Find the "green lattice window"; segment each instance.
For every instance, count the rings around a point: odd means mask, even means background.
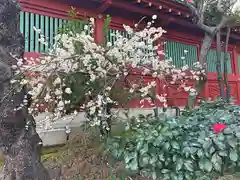
[[[69,20],[60,19],[33,13],[25,12],[21,12],[20,15],[20,29],[21,33],[23,33],[25,37],[25,52],[47,52],[49,48],[54,42],[54,37],[57,33],[60,28],[64,28],[64,26]],[[48,46],[42,45],[39,41],[40,35],[34,31],[33,27],[36,27],[37,29],[41,29],[41,34],[44,34],[45,37],[48,42]],[[79,27],[82,31],[87,23],[79,21]]]
[[[177,42],[169,41],[167,41],[164,46],[165,51],[165,55],[167,59],[171,58],[174,66],[175,65],[178,68],[183,66],[187,64],[190,68],[192,66],[194,62],[198,61],[197,48],[197,46],[190,45]]]
[[[210,50],[207,57],[208,72],[217,72],[216,69],[216,65],[217,57],[216,50]],[[229,52],[228,54],[227,67],[227,71],[230,75],[232,72],[231,57]],[[222,51],[221,56],[221,70],[223,73],[224,63],[224,54]]]
[[[118,33],[120,34],[125,38],[131,39],[130,38],[133,36],[129,34],[125,31],[121,30],[119,30],[109,29],[108,32],[107,38],[107,42],[111,42],[113,45],[116,40],[117,39],[115,35]],[[148,53],[152,52],[152,50],[144,49],[145,54],[146,53]],[[143,39],[142,39],[146,44],[147,42],[147,41]]]
[[[116,40],[117,39],[115,35],[118,33],[122,35],[122,36],[126,38],[130,38],[130,36],[131,35],[127,34],[127,32],[120,30],[109,29],[108,31],[107,40],[107,41],[112,43],[113,45]]]

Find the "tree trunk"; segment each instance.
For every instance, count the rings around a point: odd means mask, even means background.
[[[10,55],[10,53],[19,57],[23,57],[23,47],[24,39],[19,30],[19,16],[20,8],[16,2],[12,0],[0,0],[0,22],[1,26],[0,31],[0,147],[4,156],[4,175],[3,180],[50,180],[47,172],[42,165],[40,161],[40,153],[42,145],[42,141],[36,131],[35,122],[32,116],[28,114],[28,107],[23,103],[27,96],[25,87],[21,87],[19,82],[13,85],[9,82],[13,78],[14,72],[13,65],[17,65],[17,60]],[[14,88],[16,84],[18,88]]]
[[[195,87],[197,93],[194,95],[188,95],[187,106],[186,108],[189,109],[193,109],[196,103],[197,95],[198,95],[203,91],[207,78],[207,63],[206,65],[207,60],[207,56],[210,48],[211,48],[212,42],[214,38],[214,36],[206,33],[205,34],[202,44],[199,59],[200,64],[202,64],[205,68],[206,74],[204,74],[200,75],[200,79],[196,82]]]
[[[228,69],[227,65],[228,67],[227,61],[228,63],[228,53],[227,55],[228,49],[228,45],[229,41],[230,33],[231,28],[229,26],[227,29],[226,41],[225,42],[224,58],[224,81],[226,89],[226,102],[229,103],[230,101],[230,87],[228,81],[228,74],[227,69]]]
[[[221,51],[222,53],[221,46],[221,32],[220,29],[217,33],[217,55],[216,68],[218,77],[218,81],[220,92],[220,96],[223,100],[224,98],[224,85],[222,76],[221,63]]]

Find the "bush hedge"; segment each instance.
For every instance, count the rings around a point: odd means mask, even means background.
[[[125,162],[125,167],[130,170],[147,177],[151,176],[154,179],[161,178],[161,180],[185,180],[210,180],[214,177],[220,176],[225,173],[240,167],[240,107],[231,105],[220,100],[215,102],[203,102],[200,107],[190,111],[185,111],[182,116],[161,121],[157,121],[152,117],[148,117],[148,121],[143,122],[125,132],[120,136],[109,138],[107,144],[109,152],[116,158]]]

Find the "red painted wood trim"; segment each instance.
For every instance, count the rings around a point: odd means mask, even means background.
[[[238,54],[236,46],[235,47],[232,54],[233,62],[233,66],[235,75],[239,75],[239,71],[238,67],[240,64],[238,64]]]
[[[48,16],[59,18],[68,19],[72,19],[68,16],[67,11],[71,9],[71,5],[69,4],[64,4],[56,0],[50,0],[52,1],[44,0],[19,0],[21,7],[21,8],[23,11],[35,13],[43,15]],[[96,17],[97,15],[96,13],[89,10],[84,9],[76,7],[76,11],[79,12],[78,16],[81,20],[82,18],[84,19],[87,17]]]
[[[38,58],[42,55],[41,54],[36,52],[25,52],[24,55],[25,58],[29,59],[34,58],[32,59]]]
[[[234,50],[233,51],[234,66],[235,70],[236,80],[237,91],[236,89],[237,95],[238,98],[236,100],[238,105],[239,103],[240,105],[240,73],[238,67],[239,66],[238,61],[239,51],[240,53],[239,49],[240,50],[239,48],[240,46],[235,46]]]
[[[182,18],[176,17],[174,17],[166,13],[159,11],[156,9],[151,9],[143,8],[136,6],[135,6],[132,4],[127,3],[123,3],[119,1],[113,1],[112,6],[113,7],[122,8],[120,9],[130,10],[128,11],[138,13],[144,15],[152,16],[154,14],[158,15],[158,18],[163,20],[166,19],[173,19],[176,24],[186,25],[188,27],[196,28],[196,26],[190,22]]]
[[[104,30],[103,32],[104,19],[102,18],[96,18],[95,20],[94,35],[95,42],[99,44],[103,44],[105,40],[104,39]]]

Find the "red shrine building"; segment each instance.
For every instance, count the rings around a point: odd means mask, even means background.
[[[35,57],[42,53],[47,52],[48,47],[41,45],[39,41],[39,34],[34,31],[33,27],[39,28],[43,33],[49,42],[49,46],[54,43],[53,40],[59,28],[63,26],[65,22],[72,20],[66,12],[74,6],[78,12],[79,19],[83,20],[90,17],[95,18],[95,26],[94,37],[97,43],[104,42],[103,33],[103,26],[105,17],[108,13],[112,18],[109,31],[112,33],[119,31],[125,34],[122,24],[133,25],[137,23],[143,16],[147,16],[151,17],[155,13],[158,17],[157,26],[160,26],[167,31],[163,38],[165,42],[163,47],[166,54],[173,59],[173,63],[178,67],[182,66],[181,57],[185,56],[187,63],[190,64],[197,62],[204,33],[193,24],[191,20],[191,12],[184,4],[186,0],[67,0],[19,0],[22,10],[20,16],[20,29],[25,37],[25,57]],[[236,104],[240,104],[240,31],[237,29],[232,29],[228,52],[228,77],[231,89],[231,95],[236,100]],[[216,47],[214,42],[212,48],[207,56],[208,78],[202,97],[213,99],[220,94],[217,80],[216,65]],[[172,106],[184,106],[186,103],[187,93],[183,91],[178,91],[176,87],[169,86],[167,92]],[[157,92],[163,84],[159,82],[157,85]],[[113,38],[109,37],[108,41],[114,42]],[[146,77],[146,81],[150,81],[152,77]],[[185,50],[189,52],[185,55],[183,54]],[[84,28],[84,21],[81,27]]]

